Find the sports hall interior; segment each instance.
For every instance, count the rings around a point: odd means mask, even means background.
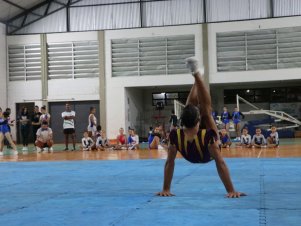
[[[301,219],[301,123],[301,0],[25,0],[0,0],[0,105],[2,109],[11,108],[11,118],[17,119],[22,108],[27,107],[31,113],[35,106],[46,107],[51,116],[50,126],[54,137],[54,153],[35,153],[31,130],[29,137],[29,152],[23,155],[20,125],[17,120],[11,128],[11,135],[18,148],[19,154],[15,156],[4,146],[4,155],[0,157],[1,188],[0,225],[182,225],[300,225]],[[258,126],[266,136],[272,124],[278,128],[280,143],[278,148],[237,148],[234,143],[228,148],[222,148],[221,152],[229,168],[235,187],[248,195],[238,199],[223,198],[226,192],[219,179],[214,163],[204,164],[189,164],[178,152],[172,187],[177,196],[171,197],[159,197],[155,195],[162,188],[164,164],[167,156],[168,149],[149,150],[147,142],[149,128],[159,124],[168,130],[171,111],[177,108],[176,115],[180,117],[181,105],[185,103],[194,80],[186,67],[185,59],[194,55],[204,68],[204,80],[211,95],[212,109],[220,115],[225,105],[231,113],[236,106],[245,116],[241,126],[247,126],[252,134]],[[90,107],[96,107],[96,117],[111,142],[115,143],[120,129],[134,128],[140,139],[140,150],[110,150],[85,152],[80,150],[81,139],[87,127]],[[64,151],[63,120],[61,116],[67,102],[76,113],[75,127],[77,151]],[[232,126],[229,133],[232,138],[236,136]]]

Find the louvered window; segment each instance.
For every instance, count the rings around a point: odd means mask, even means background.
[[[28,45],[9,45],[8,48],[8,55],[9,63],[8,61],[9,71],[9,81],[16,81],[21,80],[25,81],[30,80],[37,80],[41,79],[41,49],[39,44],[32,44]]]
[[[244,32],[237,32],[217,33],[217,67],[218,71],[235,71],[260,70],[290,68],[296,68],[301,67],[301,27],[292,27],[290,28],[269,29]]]
[[[55,43],[48,43],[48,73],[49,79],[72,78],[76,78],[99,77],[99,64],[98,41],[83,41],[81,42]]]
[[[276,34],[275,30],[265,30],[261,31],[248,32],[246,35],[247,39],[246,40],[247,54],[246,60],[247,60],[246,64],[247,70],[260,70],[273,69],[277,69],[277,55]]]
[[[292,28],[283,28],[278,30],[278,68],[296,68],[301,67],[301,27],[294,27]]]
[[[245,40],[246,38],[244,33],[240,32],[236,33],[221,33],[217,34],[217,65],[218,71],[239,71],[246,70],[246,51]]]
[[[115,39],[111,41],[112,61],[112,77],[125,76],[136,76],[159,75],[166,75],[187,73],[184,60],[187,58],[195,55],[195,46],[194,35],[184,35],[180,36],[156,37],[149,38],[129,39]]]

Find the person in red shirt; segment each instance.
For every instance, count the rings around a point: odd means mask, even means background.
[[[125,134],[124,133],[124,129],[122,128],[119,129],[119,134],[117,136],[116,141],[117,139],[117,144],[114,149],[116,150],[127,149],[127,138]]]
[[[227,198],[237,198],[246,194],[236,191],[232,183],[228,168],[220,152],[219,141],[216,126],[211,114],[212,111],[211,106],[211,100],[210,95],[203,81],[201,72],[198,66],[198,61],[193,57],[190,58],[186,59],[186,65],[191,71],[195,81],[192,87],[185,106],[182,112],[181,121],[184,127],[183,129],[172,130],[169,135],[168,156],[165,164],[164,173],[164,182],[162,191],[157,193],[158,196],[171,196],[175,195],[171,191],[171,182],[172,180],[177,152],[178,150],[187,161],[194,163],[206,163],[212,160],[215,161],[217,170],[220,178],[227,192]]]

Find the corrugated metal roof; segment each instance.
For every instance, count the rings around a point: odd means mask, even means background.
[[[27,1],[21,0],[0,0],[0,22],[5,23],[10,19],[20,14],[34,6],[38,4],[47,1],[45,0],[25,0]]]

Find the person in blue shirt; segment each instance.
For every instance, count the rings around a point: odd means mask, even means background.
[[[2,109],[0,109],[1,110],[0,113],[0,156],[3,156],[3,148],[4,138],[6,138],[10,145],[13,149],[13,155],[18,155],[17,147],[16,146],[12,140],[11,137],[9,126],[9,117],[10,113],[6,111],[2,113]]]
[[[135,130],[133,128],[129,128],[128,146],[128,150],[134,150],[139,148],[139,137],[136,133],[135,135]]]
[[[227,132],[228,133],[229,133],[230,123],[231,115],[228,111],[227,107],[225,107],[224,106],[223,111],[221,115],[221,120],[223,124],[223,128],[225,128]]]
[[[158,124],[153,130],[151,134],[149,135],[148,139],[149,149],[158,149],[158,147],[160,143],[161,137],[160,131],[160,127]]]
[[[229,148],[231,145],[232,144],[231,139],[226,130],[227,129],[222,129],[220,132],[220,137],[221,147],[224,148]]]
[[[242,126],[240,124],[241,120],[241,116],[243,120],[245,116],[244,116],[242,112],[239,111],[237,107],[236,108],[235,106],[234,111],[232,115],[232,119],[233,121],[236,134],[236,138],[235,139],[236,141],[240,141],[241,133],[240,127]]]
[[[218,124],[219,119],[218,118],[218,112],[214,110],[211,112],[211,114],[215,123]]]

